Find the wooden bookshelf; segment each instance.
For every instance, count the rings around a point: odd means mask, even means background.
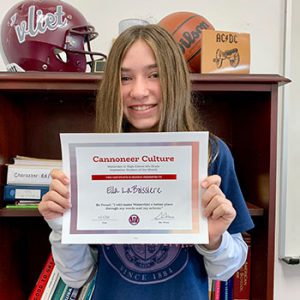
[[[27,210],[5,209],[1,197],[5,180],[5,165],[14,155],[21,155],[46,158],[60,159],[59,132],[93,132],[95,98],[102,74],[72,73],[41,73],[37,72],[15,73],[0,72],[0,239],[1,266],[0,271],[0,294],[3,299],[21,300],[27,299],[49,254],[50,248],[48,240],[50,229],[36,210]],[[276,161],[277,109],[278,87],[290,81],[278,75],[231,75],[191,74],[194,95],[200,115],[208,129],[222,138],[232,150],[241,187],[256,226],[250,233],[252,240],[251,293],[252,299],[273,299],[274,252]]]

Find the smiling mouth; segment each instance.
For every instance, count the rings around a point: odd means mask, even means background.
[[[137,111],[145,111],[150,109],[156,106],[157,105],[141,105],[137,106],[131,106],[131,109]]]

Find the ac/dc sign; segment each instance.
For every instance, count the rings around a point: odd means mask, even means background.
[[[202,38],[201,67],[201,73],[229,73],[246,74],[250,72],[250,34],[248,33],[229,32],[212,30],[203,31]]]

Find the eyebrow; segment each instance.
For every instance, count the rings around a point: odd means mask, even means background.
[[[157,64],[150,64],[152,65],[145,66],[145,69],[149,70],[154,69],[158,67]],[[121,67],[121,72],[128,72],[132,70],[129,68],[125,68]]]

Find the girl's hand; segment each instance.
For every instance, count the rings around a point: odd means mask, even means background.
[[[202,198],[202,204],[204,208],[204,214],[208,219],[209,243],[206,247],[211,250],[216,249],[220,246],[222,239],[222,235],[228,228],[236,216],[236,212],[232,205],[231,201],[227,200],[220,188],[221,181],[221,177],[217,175],[213,175],[207,177],[201,184],[201,188],[205,189]]]
[[[49,191],[43,196],[41,201],[38,207],[39,211],[46,220],[57,218],[62,216],[65,211],[71,207],[69,188],[69,179],[61,170],[55,169],[50,172],[51,174],[52,180],[49,187]]]

